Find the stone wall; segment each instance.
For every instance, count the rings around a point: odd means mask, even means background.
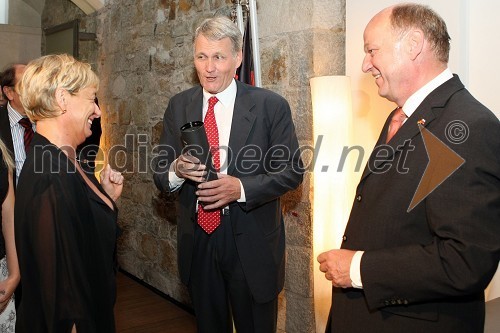
[[[82,59],[92,62],[101,79],[101,85],[98,95],[102,111],[103,136],[101,144],[110,162],[125,173],[126,185],[120,202],[119,223],[123,231],[119,241],[119,261],[122,268],[182,303],[190,305],[188,293],[178,278],[176,258],[176,225],[173,198],[161,195],[152,182],[151,160],[162,129],[161,122],[169,97],[197,83],[192,60],[192,37],[194,29],[201,20],[215,13],[229,16],[232,6],[231,0],[108,0],[104,8],[87,17],[68,0],[47,0],[42,25],[46,27],[78,18],[82,19],[81,30],[97,33],[97,42],[81,54]],[[263,86],[282,95],[290,102],[300,144],[304,146],[313,146],[311,102],[309,80],[312,76],[345,74],[345,0],[274,1],[270,0],[257,0]],[[283,204],[287,236],[287,272],[284,292],[280,296],[278,328],[280,332],[315,332],[313,289],[313,260],[311,174],[308,173],[301,188],[284,196]]]
[[[345,74],[345,0],[322,0],[300,1],[289,0],[287,1],[258,1],[259,30],[262,66],[262,81],[264,87],[279,93],[287,99],[291,106],[300,144],[304,146],[313,146],[312,112],[309,79],[316,76]],[[308,173],[301,188],[285,196],[283,203],[285,214],[285,223],[287,227],[287,265],[284,298],[285,306],[280,307],[280,316],[279,329],[288,332],[315,332],[313,289],[313,249],[312,198],[312,174]]]

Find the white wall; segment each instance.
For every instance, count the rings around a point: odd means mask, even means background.
[[[0,24],[0,70],[2,70],[8,65],[12,63],[25,63],[40,56],[41,54],[41,28],[26,27],[13,25],[6,25]]]
[[[9,4],[8,0],[0,0],[0,24],[7,24],[8,20],[9,7],[8,4]]]
[[[41,55],[41,39],[42,35],[41,24],[41,14],[44,4],[44,0],[0,0],[0,23],[4,13],[7,24],[0,24],[0,70],[2,70],[8,65],[14,63],[25,63]],[[5,13],[1,12],[5,5]]]
[[[500,75],[500,68],[498,65],[498,56],[500,53],[500,42],[497,35],[500,30],[500,20],[498,16],[500,9],[500,2],[497,0],[470,0],[468,5],[469,9],[469,44],[468,51],[469,60],[466,65],[468,70],[468,88],[475,97],[488,107],[500,118],[500,101],[497,81]]]
[[[498,98],[498,85],[495,81],[500,77],[500,67],[497,60],[500,53],[500,45],[497,35],[500,30],[500,19],[496,16],[500,9],[500,3],[496,0],[459,0],[437,1],[413,0],[413,2],[427,4],[442,16],[446,23],[452,40],[449,66],[453,72],[458,74],[462,81],[475,97],[488,107],[500,118],[500,98]],[[377,88],[371,75],[361,72],[361,66],[364,55],[363,48],[363,32],[366,25],[373,16],[384,8],[403,1],[379,0],[366,1],[354,0],[346,0],[346,75],[351,76],[353,95],[353,106],[355,143],[364,147],[366,160],[380,132],[382,126],[386,118],[395,105],[378,96]],[[497,275],[487,291],[487,299],[500,297],[500,274],[497,270]]]
[[[498,54],[500,54],[500,43],[498,39],[495,35],[500,31],[500,21],[498,17],[498,12],[500,12],[500,3],[496,0],[473,0],[467,1],[469,9],[469,23],[468,54],[469,60],[466,64],[468,71],[468,82],[466,84],[473,95],[484,104],[488,107],[500,118],[500,98],[498,98],[498,84],[496,81],[500,76],[500,67],[496,65],[498,62]],[[487,300],[500,297],[500,266],[486,293]]]

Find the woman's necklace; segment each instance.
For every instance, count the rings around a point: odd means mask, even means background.
[[[89,164],[90,162],[89,160],[85,159],[82,160],[75,157],[72,157],[68,155],[66,156],[71,160],[78,162],[80,164]]]

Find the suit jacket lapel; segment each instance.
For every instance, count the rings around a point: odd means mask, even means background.
[[[451,96],[456,92],[464,88],[463,84],[459,80],[458,76],[454,75],[454,77],[443,84],[430,93],[401,127],[389,143],[385,143],[387,135],[388,127],[394,111],[390,114],[385,124],[378,141],[370,158],[361,178],[361,181],[393,156],[396,151],[398,146],[403,146],[406,140],[411,140],[418,135],[420,135],[420,131],[418,125],[419,121],[424,120],[424,126],[428,126],[439,114],[440,110],[444,107]],[[381,146],[388,153],[382,157],[375,158],[376,153]]]
[[[237,81],[237,92],[234,107],[233,116],[229,141],[229,150],[228,159],[229,163],[228,168],[228,174],[233,174],[235,167],[235,158],[244,146],[246,143],[250,132],[253,126],[256,116],[252,113],[255,103],[248,92],[248,88]]]
[[[202,121],[203,96],[203,91],[200,85],[194,92],[191,97],[191,100],[187,103],[185,111],[186,118],[185,118],[188,122],[197,121]]]
[[[405,141],[413,139],[413,138],[421,133],[418,126],[418,121],[424,120],[425,125],[427,125],[435,119],[435,115],[430,105],[424,101],[416,110],[406,121],[403,125],[394,136],[391,141],[386,144],[393,148],[389,150],[391,151],[390,157],[392,157],[398,146],[404,145]]]

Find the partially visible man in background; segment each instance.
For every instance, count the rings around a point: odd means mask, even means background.
[[[14,185],[16,185],[23,165],[26,158],[26,153],[34,133],[35,125],[30,122],[20,101],[19,95],[16,89],[16,85],[21,79],[26,66],[23,64],[14,64],[7,67],[0,75],[0,84],[2,88],[2,94],[4,99],[8,101],[6,105],[0,107],[0,134],[7,147],[13,154],[12,158],[15,160],[15,171],[13,175],[15,179]]]
[[[0,93],[0,106],[5,106],[7,104],[7,100],[4,98],[4,94],[2,93]],[[0,90],[2,90],[2,88],[0,85]]]

